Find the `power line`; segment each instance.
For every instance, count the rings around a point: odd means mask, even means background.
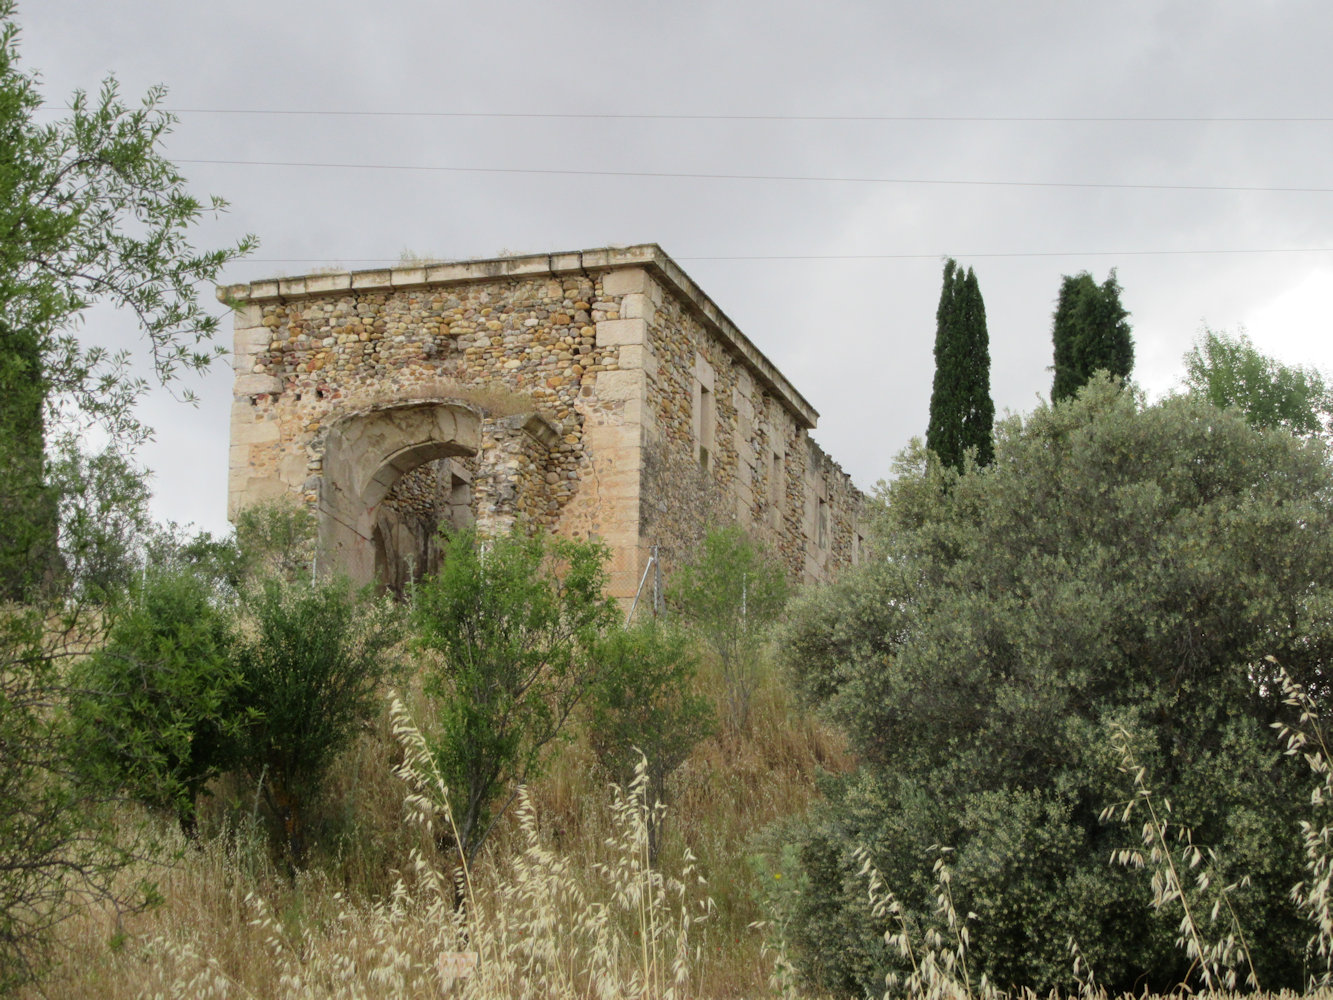
[[[960,252],[861,254],[728,255],[690,255],[672,256],[680,262],[704,262],[757,261],[762,262],[807,261],[939,260],[949,256],[961,259],[1084,257],[1293,254],[1333,253],[1333,247],[1298,247],[1294,248],[1252,248],[1101,250]],[[405,262],[398,258],[245,258],[245,263],[286,264],[313,264],[352,263],[410,266],[433,266],[451,263],[448,259],[437,262]]]
[[[1171,124],[1194,123],[1244,124],[1265,123],[1316,124],[1333,122],[1333,117],[1315,116],[1016,116],[955,115],[785,114],[699,114],[677,113],[429,111],[314,109],[212,108],[181,108],[163,108],[177,114],[204,114],[273,116],[483,119],[698,121],[734,122],[739,121],[812,122],[963,123],[1162,123]]]
[[[467,173],[712,180],[810,182],[929,186],[975,186],[998,187],[1178,191],[1254,193],[1293,193],[1312,194],[1333,193],[1333,188],[1285,186],[1083,182],[868,177],[819,175],[756,174],[700,172],[599,170],[564,168],[534,168],[284,161],[213,159],[175,159],[180,164],[279,167],[310,169],[388,170],[393,171]]]

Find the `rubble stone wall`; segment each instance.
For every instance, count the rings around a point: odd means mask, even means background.
[[[831,578],[841,566],[851,565],[863,498],[847,474],[808,437],[818,415],[724,315],[700,306],[695,298],[671,294],[669,284],[645,273],[641,303],[627,298],[645,318],[643,357],[646,385],[645,434],[653,463],[667,471],[646,495],[642,518],[643,544],[663,546],[669,558],[691,551],[707,524],[734,521],[780,556],[794,581],[811,582]],[[689,497],[702,491],[709,495],[705,503]]]
[[[428,558],[430,525],[475,520],[482,531],[500,531],[517,521],[576,537],[598,537],[611,548],[612,594],[631,597],[654,542],[682,551],[699,530],[700,516],[687,517],[665,496],[641,497],[652,462],[678,469],[664,483],[706,477],[710,520],[734,518],[776,547],[797,579],[822,579],[850,559],[858,495],[845,475],[807,439],[817,414],[659,247],[638,247],[280,279],[218,290],[236,311],[229,510],[279,496],[294,496],[320,511],[324,557],[359,579],[386,575],[383,537],[392,532],[400,558]],[[706,436],[711,450],[701,461],[700,442]],[[701,405],[708,407],[708,429],[700,424]]]

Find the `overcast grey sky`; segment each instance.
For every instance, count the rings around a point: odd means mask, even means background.
[[[1333,300],[1333,193],[1276,188],[1333,189],[1333,107],[1329,107],[1333,4],[1325,2],[1157,2],[747,3],[634,0],[560,3],[256,2],[21,0],[22,52],[52,105],[114,73],[130,98],[162,82],[182,120],[165,151],[172,159],[741,175],[751,179],[184,164],[194,190],[228,198],[232,210],[197,234],[205,246],[254,231],[263,245],[228,281],[301,273],[323,265],[369,266],[405,252],[451,258],[660,242],[821,412],[815,437],[866,489],[888,474],[893,455],[926,427],[935,315],[944,255],[975,268],[988,312],[996,409],[1026,412],[1050,391],[1050,317],[1062,275],[1088,269],[1100,280],[1115,266],[1135,331],[1138,382],[1154,394],[1170,389],[1199,328],[1247,329],[1260,348],[1287,360],[1333,368],[1329,305]],[[159,394],[147,406],[159,439],[142,455],[154,470],[159,515],[223,529],[230,373],[222,368],[197,386],[203,403],[192,411]],[[126,337],[123,320],[97,312],[86,324],[89,337]]]

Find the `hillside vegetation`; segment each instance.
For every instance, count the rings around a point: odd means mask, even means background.
[[[926,453],[909,452],[879,508],[874,554],[837,583],[787,599],[780,571],[737,529],[716,530],[671,587],[670,621],[626,624],[602,597],[604,554],[593,544],[514,536],[482,546],[466,531],[449,539],[443,574],[421,581],[406,609],[308,578],[306,514],[277,508],[247,514],[234,541],[160,539],[152,563],[97,618],[106,638],[73,658],[74,785],[118,790],[119,865],[112,890],[59,924],[45,995],[158,996],[610,996],[894,995],[928,997],[1309,989],[1327,981],[1333,943],[1326,682],[1333,604],[1333,472],[1323,443],[1184,396],[1153,404],[1104,379],[1071,400],[999,426],[993,465],[951,470]]]

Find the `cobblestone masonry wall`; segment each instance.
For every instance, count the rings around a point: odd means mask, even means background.
[[[400,537],[446,519],[459,523],[459,496],[483,532],[503,530],[517,520],[577,537],[598,536],[612,548],[612,594],[631,597],[653,543],[681,553],[699,535],[701,514],[667,495],[689,481],[706,483],[708,518],[734,518],[779,550],[795,579],[822,579],[853,559],[856,515],[861,498],[844,473],[807,438],[817,414],[659,247],[638,247],[267,281],[218,290],[236,309],[235,379],[230,468],[230,509],[285,494],[321,509],[322,532],[343,539],[326,550],[356,577],[403,575],[384,566],[385,523]],[[641,497],[655,456],[664,495]],[[425,550],[423,540],[401,537],[389,548]],[[699,447],[705,436],[713,446],[701,466]],[[709,407],[710,431],[701,426],[701,406]]]
[[[706,490],[712,497],[702,506],[676,494],[669,482],[660,483],[642,507],[644,543],[662,545],[670,555],[691,552],[703,528],[700,522],[732,519],[780,555],[794,581],[822,581],[856,559],[858,519],[864,498],[846,473],[807,435],[816,416],[800,398],[777,376],[770,385],[728,334],[686,298],[675,296],[658,280],[649,278],[646,287],[646,437],[654,459],[691,492]],[[711,405],[704,405],[705,393],[712,397]]]

